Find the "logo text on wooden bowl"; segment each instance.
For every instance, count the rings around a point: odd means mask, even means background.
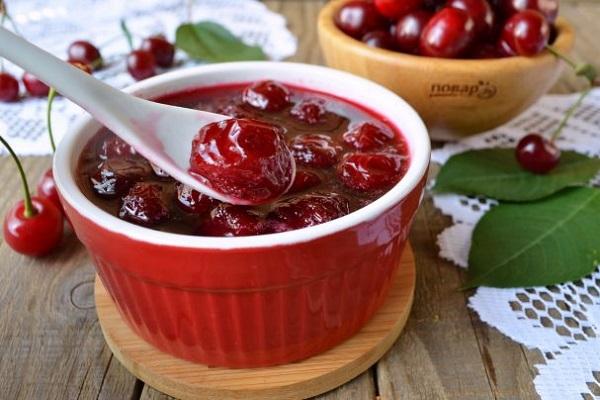
[[[476,83],[435,83],[431,84],[429,97],[474,97],[485,100],[493,98],[497,92],[497,87],[493,84],[487,81],[479,81]]]

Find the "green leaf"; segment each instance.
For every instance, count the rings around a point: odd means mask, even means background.
[[[503,201],[531,201],[541,199],[568,187],[585,186],[596,176],[600,169],[600,159],[588,157],[584,155],[570,151],[562,151],[560,164],[547,175],[539,175],[523,170],[516,160],[513,149],[489,149],[468,151],[451,157],[442,168],[437,177],[434,190],[440,193],[450,192],[471,195],[481,195]]]
[[[550,285],[578,279],[592,272],[600,262],[600,190],[593,188],[575,188],[567,190],[541,201],[524,204],[507,203],[498,205],[484,215],[475,228],[469,257],[468,288],[482,285],[505,288],[510,287],[522,287]]]
[[[260,47],[247,45],[222,26],[213,22],[205,21],[193,24],[188,23],[180,25],[177,29],[176,34],[176,46],[188,54],[192,58],[210,62],[222,62],[248,60],[266,60],[266,56]]]

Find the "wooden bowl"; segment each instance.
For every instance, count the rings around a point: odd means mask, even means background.
[[[370,47],[342,32],[334,25],[334,14],[348,0],[334,0],[324,6],[319,15],[318,26],[320,44],[327,64],[331,67],[347,71],[374,81],[392,90],[414,107],[428,126],[432,139],[455,139],[494,128],[512,119],[531,105],[554,85],[562,72],[563,64],[547,51],[535,57],[516,57],[474,60],[432,58],[412,55]],[[558,34],[553,46],[564,54],[570,53],[574,43],[573,27],[564,19],[559,17],[556,24]]]

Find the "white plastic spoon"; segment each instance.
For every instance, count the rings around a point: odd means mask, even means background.
[[[0,56],[7,59],[31,73],[86,110],[105,126],[133,147],[143,156],[178,181],[186,184],[198,191],[219,200],[234,204],[253,204],[243,199],[233,198],[205,185],[189,173],[189,162],[193,139],[203,125],[231,118],[223,115],[156,103],[129,95],[102,82],[34,45],[4,28],[0,28]]]

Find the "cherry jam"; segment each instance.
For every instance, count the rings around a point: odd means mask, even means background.
[[[224,203],[199,193],[173,179],[148,161],[106,128],[99,131],[86,145],[80,157],[78,167],[78,184],[85,196],[103,210],[126,221],[160,231],[203,236],[245,236],[281,232],[317,225],[343,216],[362,208],[380,197],[403,177],[409,167],[409,150],[402,135],[374,113],[336,97],[272,81],[248,83],[195,89],[168,95],[154,100],[161,103],[224,114],[236,119],[260,121],[279,127],[277,133],[294,158],[297,169],[295,178],[287,192],[275,200],[259,206],[238,206]]]

